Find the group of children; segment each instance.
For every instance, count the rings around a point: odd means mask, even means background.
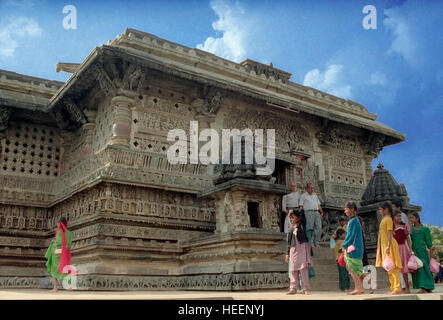
[[[422,225],[418,213],[412,213],[409,219],[400,209],[401,204],[386,202],[379,206],[379,212],[382,218],[380,223],[377,244],[376,267],[384,267],[389,272],[390,291],[386,293],[392,295],[403,293],[410,293],[409,280],[409,274],[411,274],[414,289],[419,289],[418,293],[432,292],[434,288],[434,279],[429,267],[430,261],[436,248],[433,246],[429,228]],[[357,214],[357,205],[353,202],[348,202],[345,206],[344,210],[348,220],[347,225],[345,218],[340,218],[338,227],[332,237],[335,242],[334,252],[339,272],[339,288],[351,295],[363,294],[365,290],[363,286],[364,280],[371,284],[371,294],[375,289],[377,285],[364,277],[369,276],[368,269],[375,273],[375,268],[370,266],[367,260],[363,229],[363,222]],[[287,238],[288,246],[286,261],[289,265],[290,279],[290,286],[288,294],[294,294],[299,293],[310,294],[310,289],[308,273],[308,268],[312,265],[311,256],[311,245],[306,233],[306,219],[302,208],[289,211],[289,216],[291,223]],[[410,270],[408,265],[412,254],[423,262],[423,266],[415,270]],[[353,280],[355,288],[351,292],[349,275]],[[297,290],[300,277],[303,290]],[[390,268],[386,267],[386,261],[390,262]]]

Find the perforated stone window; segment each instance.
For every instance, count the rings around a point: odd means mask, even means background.
[[[111,136],[112,130],[113,110],[108,106],[104,104],[100,104],[98,108],[95,133],[94,144],[94,151],[102,149],[105,145]]]
[[[59,175],[60,149],[60,141],[55,128],[39,125],[34,125],[23,123],[13,124],[8,128],[8,134],[6,138],[2,140],[2,152],[1,167],[2,173],[18,175],[46,177],[55,177]]]

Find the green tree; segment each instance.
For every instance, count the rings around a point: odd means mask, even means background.
[[[433,243],[437,248],[435,253],[435,257],[436,257],[438,261],[443,258],[443,229],[442,227],[434,226],[428,226],[430,229],[432,239]]]

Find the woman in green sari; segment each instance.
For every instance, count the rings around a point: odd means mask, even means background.
[[[57,224],[57,229],[55,235],[55,239],[51,243],[45,255],[46,260],[47,258],[46,267],[48,272],[53,278],[53,287],[52,292],[57,292],[57,279],[64,279],[68,275],[68,271],[63,269],[67,266],[71,266],[71,251],[72,239],[71,234],[69,230],[67,230],[67,222],[65,217],[61,217]]]
[[[423,267],[416,270],[416,272],[412,273],[413,289],[420,289],[417,293],[430,293],[434,288],[434,282],[432,274],[429,268],[430,256],[435,249],[435,246],[432,245],[432,241],[430,232],[429,228],[422,225],[418,213],[413,213],[410,218],[411,224],[411,232],[410,236],[412,241],[412,249],[414,253],[423,263]]]

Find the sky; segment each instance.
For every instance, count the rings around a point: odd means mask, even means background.
[[[205,1],[201,0],[179,1],[62,1],[0,0],[0,69],[56,80],[67,81],[69,73],[56,73],[57,62],[82,62],[93,49],[113,39],[127,28],[135,28],[184,45],[198,48],[237,62],[247,58],[269,64],[292,73],[291,80],[362,104],[382,122],[407,135],[405,142],[384,148],[372,164],[374,169],[381,162],[400,183],[405,183],[412,204],[423,206],[421,216],[424,223],[443,226],[443,215],[439,206],[443,190],[443,132],[443,18],[443,1],[432,0],[384,1],[365,0],[341,1],[225,0]],[[63,20],[73,26],[72,10],[63,12],[63,8],[68,5],[74,6],[76,13],[76,29],[64,29]],[[372,29],[364,28],[363,21],[370,22]],[[365,5],[372,5],[373,10],[363,12]]]

